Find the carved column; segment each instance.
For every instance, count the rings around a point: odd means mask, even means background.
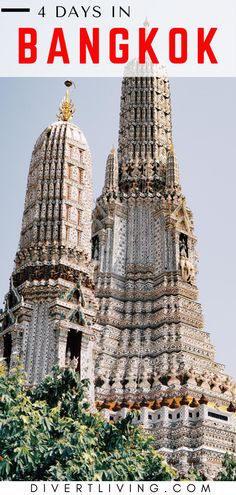
[[[61,324],[63,323],[58,323],[58,326],[55,328],[57,336],[56,335],[57,345],[57,354],[58,364],[61,368],[65,366],[66,348],[67,342],[68,328]]]

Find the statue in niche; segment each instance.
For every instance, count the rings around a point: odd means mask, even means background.
[[[65,365],[66,367],[70,367],[71,359],[70,355],[70,351],[68,351],[66,355],[65,361]]]
[[[78,325],[85,326],[86,324],[86,320],[84,314],[81,307],[85,307],[85,302],[81,285],[81,279],[80,276],[76,285],[69,293],[67,297],[67,301],[71,301],[75,300],[77,306],[74,310],[73,309],[69,315],[68,319],[73,323],[80,324]]]
[[[92,243],[92,258],[93,260],[98,261],[99,259],[99,238],[100,237],[96,236],[94,238],[93,236]]]
[[[186,234],[181,233],[179,238],[179,242],[180,256],[186,257],[187,259],[188,255],[188,238]]]
[[[77,370],[79,358],[74,357],[71,361],[70,363],[70,367],[75,371]]]
[[[71,352],[68,350],[67,354],[66,352],[65,363],[65,367],[73,369],[75,371],[76,371],[78,367],[79,359],[78,357],[73,357],[71,360]]]
[[[184,281],[191,284],[194,283],[195,270],[193,266],[193,265],[189,259],[188,248],[188,236],[182,233],[181,232],[179,240],[180,262],[180,268],[182,277]]]

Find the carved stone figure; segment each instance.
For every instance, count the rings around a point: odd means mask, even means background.
[[[174,385],[175,386],[180,384],[180,379],[179,381],[177,370],[176,368],[172,368],[169,373],[170,377],[168,380],[168,386]]]
[[[96,261],[100,260],[99,259],[99,239],[97,235],[93,240],[92,247],[92,258]]]
[[[192,385],[196,386],[197,384],[196,380],[197,374],[197,373],[194,369],[192,365],[188,370],[185,371],[185,374],[187,378],[187,384],[188,386]]]
[[[122,388],[121,381],[121,377],[120,379],[119,375],[115,375],[113,383],[111,387],[111,389],[120,389]]]
[[[195,272],[194,268],[192,264],[186,256],[186,254],[181,254],[180,260],[180,264],[181,274],[184,281],[189,283],[193,283],[194,281]],[[182,248],[182,253],[185,252]]]
[[[78,365],[78,358],[74,357],[71,361],[70,363],[70,367],[74,370],[76,370]]]

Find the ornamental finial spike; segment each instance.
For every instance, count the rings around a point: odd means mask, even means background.
[[[75,83],[69,80],[66,80],[64,84],[65,84],[66,88],[66,93],[64,98],[63,99],[59,108],[59,112],[57,116],[58,120],[67,122],[71,120],[75,112],[75,107],[71,99],[70,98],[70,90],[71,86]]]
[[[144,22],[143,25],[147,30],[150,26],[150,24],[147,17],[146,17]]]
[[[173,143],[171,143],[169,149],[169,153],[174,155],[175,153],[175,151]]]

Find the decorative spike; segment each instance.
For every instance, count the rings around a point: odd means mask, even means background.
[[[161,402],[161,407],[165,406],[169,407],[169,400],[165,397],[164,397]]]
[[[113,411],[116,412],[120,411],[121,410],[121,406],[120,403],[116,402],[114,406],[112,408]]]
[[[110,409],[110,405],[111,405],[109,400],[107,399],[101,404],[100,408],[101,406],[101,409]]]
[[[195,408],[193,407],[198,407],[199,405],[198,401],[197,401],[194,397],[189,405],[190,407]]]
[[[143,25],[146,29],[150,27],[150,24],[147,17],[146,17],[144,22]]]
[[[232,402],[231,401],[228,407],[227,410],[229,412],[235,413],[236,412],[236,408]]]
[[[114,144],[108,156],[106,166],[105,178],[105,182],[103,190],[103,194],[110,192],[115,191],[118,189],[118,165],[117,154],[116,149],[115,149]]]
[[[129,400],[128,402],[126,399],[123,399],[121,403],[121,408],[129,408],[130,406]]]
[[[140,404],[140,407],[149,407],[150,403],[150,401],[149,401],[144,398],[143,398]]]
[[[63,121],[67,122],[71,120],[75,112],[75,107],[71,99],[70,98],[70,87],[72,86],[73,82],[68,80],[64,83],[67,88],[65,96],[61,103],[57,117],[59,121]]]
[[[180,181],[179,176],[179,168],[178,163],[176,158],[173,144],[171,144],[170,147],[167,157],[166,179],[166,184],[167,188],[172,188],[178,186]]]
[[[155,411],[156,410],[160,409],[161,407],[159,402],[155,399],[154,403],[152,404],[151,409]]]
[[[178,401],[177,403],[176,399],[173,399],[172,403],[170,404],[170,408],[175,409],[179,408]]]
[[[189,403],[189,399],[185,396],[181,399],[180,404],[181,405],[187,405],[188,407]]]

